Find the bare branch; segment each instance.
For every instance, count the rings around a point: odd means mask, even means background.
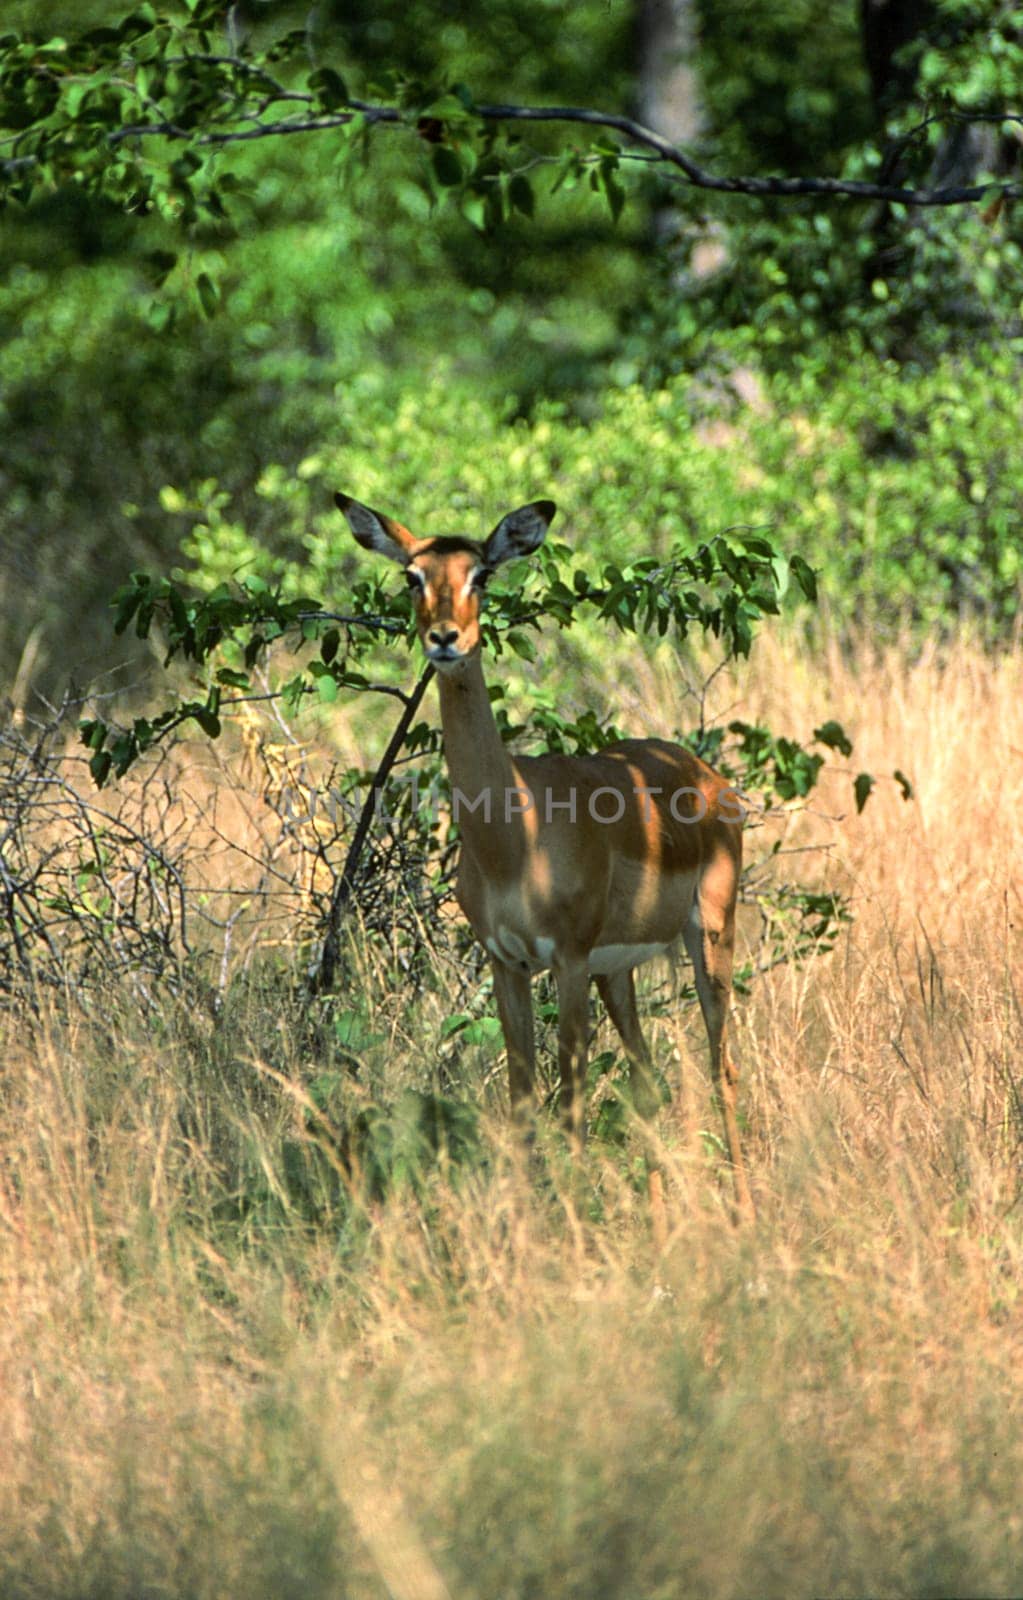
[[[900,203],[916,207],[961,205],[985,199],[996,193],[1017,198],[1023,196],[1023,185],[997,181],[966,187],[923,189],[837,178],[791,178],[779,176],[718,176],[700,167],[677,146],[628,117],[571,107],[547,108],[496,105],[478,107],[479,115],[488,121],[565,122],[605,128],[619,133],[631,143],[653,151],[659,158],[677,170],[691,187],[715,192],[786,198],[814,195]],[[1021,120],[1015,112],[1001,120]]]
[[[310,987],[313,992],[330,992],[340,956],[340,934],[345,912],[351,899],[363,850],[377,806],[379,796],[398,757],[421,701],[434,675],[434,668],[428,664],[420,676],[415,688],[405,699],[405,707],[379,764],[362,809],[330,907],[326,933],[318,963],[310,976]]]

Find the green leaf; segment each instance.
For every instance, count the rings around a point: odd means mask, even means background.
[[[220,718],[207,707],[195,707],[191,713],[194,719],[199,725],[203,732],[213,739],[219,737],[221,730]]]
[[[125,632],[139,606],[142,597],[138,589],[132,589],[117,598],[117,608],[113,625],[115,634],[119,635]]]
[[[508,194],[513,208],[530,219],[534,217],[535,205],[533,191],[529,181],[521,174],[514,174],[510,180],[508,187]]]
[[[819,728],[815,729],[813,736],[815,740],[831,748],[839,750],[842,755],[847,757],[852,754],[853,746],[839,723],[830,719]]]
[[[121,34],[145,32],[156,26],[158,19],[154,8],[149,0],[142,0],[141,4],[137,5],[130,15],[124,18],[120,25]]]
[[[613,222],[617,223],[625,204],[626,198],[626,192],[611,170],[602,172],[602,184]]]
[[[818,592],[816,574],[803,557],[799,555],[793,555],[790,560],[790,567],[793,575],[806,598],[812,602],[817,602]]]
[[[338,1043],[350,1049],[364,1049],[380,1041],[383,1035],[373,1032],[366,1016],[362,1010],[348,1010],[337,1016],[334,1021],[334,1033]]]
[[[861,814],[875,785],[875,779],[869,773],[861,772],[856,778],[854,784],[854,792],[857,812]]]
[[[120,735],[115,741],[110,751],[116,777],[122,777],[140,753],[140,744],[134,732]]]
[[[292,29],[280,36],[270,44],[265,53],[265,61],[274,63],[286,59],[290,56],[305,50],[308,42],[307,31],[305,27]]]
[[[64,108],[67,116],[73,120],[77,119],[86,100],[94,85],[90,80],[73,82],[69,87],[64,97]]]
[[[903,800],[908,801],[914,798],[914,789],[912,783],[900,769],[893,770],[893,778],[899,784],[901,791]]]
[[[220,300],[220,291],[210,276],[206,272],[201,272],[196,281],[196,288],[204,315],[209,319],[215,315],[218,309]]]
[[[437,183],[442,187],[456,187],[462,183],[464,174],[459,156],[449,145],[439,144],[434,147],[432,157],[432,166]]]
[[[462,1032],[462,1037],[465,1043],[474,1046],[486,1046],[501,1043],[503,1036],[501,1025],[498,1017],[484,1016],[469,1023]]]
[[[196,173],[203,165],[202,157],[194,149],[185,149],[171,164],[171,172],[181,180],[185,181]]]
[[[464,196],[461,203],[462,212],[468,222],[480,232],[486,232],[487,226],[487,209],[485,200],[478,194],[471,193]]]
[[[772,562],[777,559],[775,549],[769,540],[762,533],[740,531],[737,535],[738,542],[744,550],[751,554],[761,556],[766,560]]]
[[[440,1032],[441,1041],[447,1040],[464,1028],[472,1020],[471,1013],[456,1013],[450,1015],[442,1021]]]
[[[107,779],[112,763],[112,757],[109,752],[100,750],[94,754],[89,763],[90,771],[97,786],[102,787]]]
[[[329,112],[350,104],[350,98],[346,84],[338,72],[330,67],[321,67],[312,73],[307,80],[307,86],[314,95],[322,108]]]
[[[460,1035],[463,1043],[474,1046],[484,1046],[500,1042],[502,1035],[501,1025],[497,1017],[485,1016],[474,1018],[471,1013],[463,1013],[450,1014],[441,1024],[441,1040],[446,1041]]]
[[[520,657],[531,662],[536,661],[536,649],[532,640],[519,630],[511,630],[506,636],[506,641],[512,650]]]
[[[148,283],[155,288],[162,286],[176,265],[178,258],[174,252],[156,249],[145,253],[141,260],[142,271]]]
[[[766,557],[770,562],[772,579],[778,599],[783,600],[788,591],[791,575],[791,570],[788,562],[783,554],[770,552]]]
[[[322,661],[328,665],[337,657],[340,641],[340,634],[338,628],[331,628],[323,636],[321,643],[320,652]]]
[[[317,689],[320,701],[329,704],[336,702],[338,691],[338,684],[334,677],[328,672],[319,677],[317,681]]]

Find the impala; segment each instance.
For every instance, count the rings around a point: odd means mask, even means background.
[[[681,937],[690,958],[709,1043],[714,1095],[721,1110],[739,1214],[753,1215],[736,1120],[737,1075],[726,1042],[742,839],[742,806],[727,782],[688,750],[656,738],[624,740],[590,756],[512,756],[501,740],[481,668],[480,611],[487,579],[500,564],[538,549],[556,512],[552,501],[538,500],[504,516],[484,543],[455,535],[419,539],[399,523],[342,494],[334,496],[359,544],[403,566],[425,655],[437,670],[444,748],[462,841],[456,890],[459,905],[491,958],[494,991],[506,1046],[512,1113],[522,1115],[533,1106],[535,1057],[531,977],[551,968],[558,988],[560,1097],[563,1118],[571,1137],[581,1141],[591,976],[622,1040],[630,1066],[630,1095],[636,1112],[650,1117],[659,1105],[649,1052],[638,1018],[633,970]]]

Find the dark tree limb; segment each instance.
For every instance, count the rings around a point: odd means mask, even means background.
[[[762,198],[839,197],[920,207],[952,207],[991,200],[997,196],[1023,199],[1023,184],[997,179],[982,183],[913,188],[903,184],[830,177],[720,176],[700,166],[678,146],[628,116],[576,107],[539,107],[504,104],[484,104],[473,107],[471,114],[486,124],[557,124],[583,126],[618,133],[632,148],[651,152],[656,162],[671,168],[686,185],[697,190]],[[107,139],[112,146],[157,137],[201,147],[218,147],[261,139],[337,130],[359,122],[369,126],[392,126],[418,134],[417,121],[397,107],[352,100],[344,108],[330,113],[301,115],[274,121],[255,120],[251,126],[197,131],[164,121],[134,123],[111,131]],[[0,171],[11,178],[37,158],[16,156],[0,162]],[[1023,122],[1022,112],[1008,109],[996,119],[1005,122]],[[303,100],[310,109],[316,105],[312,97],[291,92],[287,98]],[[948,121],[975,120],[960,112]],[[976,119],[991,122],[991,113]]]
[[[427,665],[412,692],[405,697],[405,706],[378,766],[358,819],[340,876],[334,889],[323,944],[318,963],[310,973],[309,984],[312,994],[328,992],[333,988],[340,957],[340,938],[345,915],[352,896],[362,855],[383,789],[394,766],[434,672],[432,665]]]

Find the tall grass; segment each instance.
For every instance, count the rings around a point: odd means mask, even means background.
[[[642,1145],[594,1140],[574,1171],[546,1126],[529,1158],[508,1141],[488,1077],[495,1055],[463,1056],[463,1095],[483,1106],[479,1137],[392,1141],[370,1161],[379,1085],[415,1124],[417,1102],[401,1093],[433,1086],[443,997],[426,995],[411,1012],[365,953],[359,975],[375,1040],[362,1079],[351,1079],[293,1019],[282,986],[252,974],[215,1024],[166,999],[145,1013],[127,987],[87,1014],[67,1005],[5,1022],[0,1114],[0,1595],[12,1597],[383,1597],[619,1597],[623,1600],[735,1595],[1010,1595],[1023,1583],[1023,1436],[1021,878],[1023,810],[1022,658],[990,659],[964,645],[943,658],[797,657],[791,648],[762,649],[740,710],[804,732],[826,714],[844,717],[857,736],[857,762],[879,773],[901,766],[915,783],[912,805],[882,784],[864,813],[816,823],[834,847],[808,869],[853,893],[857,919],[832,955],[762,977],[736,1011],[748,1161],[760,1214],[755,1228],[734,1231],[708,1104],[701,1031],[690,1015],[654,1019],[655,1052],[668,1069],[677,1046],[687,1086],[652,1132],[668,1180],[670,1241],[655,1254],[641,1177]],[[638,686],[660,696],[672,691],[666,666]],[[848,813],[848,782],[836,777],[830,802]]]

